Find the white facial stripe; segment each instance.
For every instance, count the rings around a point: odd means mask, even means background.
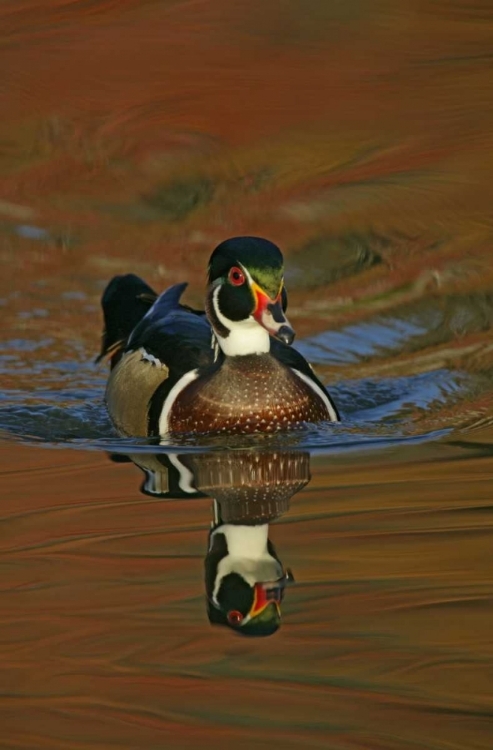
[[[219,307],[219,303],[218,298],[221,287],[221,283],[214,289],[212,297],[213,305],[215,313],[220,323],[228,330],[231,328],[232,322],[227,319],[222,313]]]
[[[266,308],[262,313],[261,318],[263,327],[264,325],[270,334],[275,334],[279,330],[281,326],[285,325],[290,326],[289,322],[286,317],[285,320],[280,323],[274,320],[272,313]],[[244,266],[240,264],[249,282],[251,287],[254,285],[259,286],[253,279],[251,275],[248,271]],[[282,280],[281,282],[279,294],[282,288]]]
[[[252,277],[248,270],[241,264],[239,264],[244,272],[249,282],[251,288],[254,284],[258,287],[261,287],[260,286]],[[277,297],[281,292],[283,286],[284,276],[281,280],[281,281],[280,285]]]
[[[276,333],[282,326],[286,326],[291,327],[287,318],[280,322],[275,321],[273,316],[271,312],[267,309],[262,312],[262,323],[269,331],[272,334]]]
[[[330,400],[327,396],[317,384],[310,378],[306,375],[295,368],[291,368],[293,372],[307,384],[322,400],[327,409],[330,421],[337,422],[339,421],[337,414]]]
[[[247,279],[250,286],[251,288],[254,283],[255,283],[251,275],[247,269],[241,264],[239,264],[243,271]]]
[[[260,354],[269,352],[270,346],[269,333],[251,316],[245,320],[241,321],[232,321],[226,318],[221,312],[219,308],[218,296],[220,291],[220,286],[213,290],[212,301],[215,313],[219,321],[229,332],[228,338],[223,338],[216,333],[219,344],[225,355],[230,356],[242,356],[250,354]]]

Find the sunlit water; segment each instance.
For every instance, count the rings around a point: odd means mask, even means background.
[[[66,347],[43,333],[7,340],[0,360],[4,382],[0,414],[3,443],[1,644],[5,674],[3,730],[8,748],[183,747],[269,746],[341,748],[490,748],[491,624],[491,497],[492,453],[482,437],[460,428],[471,423],[470,401],[490,392],[485,375],[441,367],[417,374],[337,378],[337,367],[384,357],[389,362],[404,349],[409,337],[422,333],[415,324],[379,320],[301,339],[296,345],[322,372],[329,359],[332,365],[329,388],[343,416],[341,425],[323,425],[292,435],[227,439],[211,438],[156,441],[121,439],[114,433],[103,404],[106,368],[92,363],[98,346],[69,340]],[[253,636],[224,623],[230,612],[238,616],[236,603],[211,604],[215,567],[208,554],[211,527],[221,530],[221,523],[236,523],[236,529],[264,528],[275,549],[277,575],[291,569],[296,582],[284,588],[280,623],[264,622]],[[57,319],[63,304],[55,301],[45,317],[25,302],[21,321]],[[262,583],[270,571],[249,563],[250,576]]]
[[[69,443],[88,447],[105,446],[112,449],[119,445],[132,445],[135,441],[118,439],[107,416],[103,401],[106,378],[106,365],[95,366],[94,360],[97,338],[92,350],[70,342],[63,361],[58,359],[59,354],[51,338],[6,340],[0,358],[0,373],[13,385],[2,392],[0,405],[0,430],[23,440],[35,440],[54,445]],[[429,439],[436,437],[436,431],[420,424],[420,418],[432,414],[440,421],[441,412],[453,405],[467,402],[462,415],[466,419],[468,395],[481,388],[481,379],[460,371],[438,368],[427,372],[404,376],[334,380],[329,387],[342,417],[342,424],[307,427],[301,435],[270,438],[270,443],[281,445],[293,440],[302,449],[336,450],[367,444],[397,441],[408,438]],[[337,363],[365,361],[372,355],[390,357],[394,351],[398,354],[416,329],[399,321],[376,322],[349,327],[339,332],[330,331],[296,342],[295,346],[316,367]],[[225,448],[224,441],[202,438],[198,443],[203,447]],[[177,445],[195,446],[196,438],[185,439]],[[39,317],[40,310],[26,310],[26,317]],[[257,441],[260,447],[266,441],[265,437]],[[167,440],[166,445],[172,449],[174,442]],[[460,424],[460,415],[454,422]]]
[[[1,488],[0,499],[0,747],[10,750],[189,750],[193,748],[373,750],[491,750],[493,743],[492,531],[493,421],[493,284],[491,3],[301,2],[43,2],[8,0],[0,5],[2,121],[0,125],[0,385]],[[119,438],[103,407],[106,365],[94,365],[102,325],[98,299],[113,274],[135,271],[157,289],[189,279],[188,302],[202,305],[208,254],[224,237],[247,233],[270,237],[285,250],[290,319],[297,330],[296,346],[313,364],[341,412],[342,422],[287,435],[150,441]],[[210,531],[227,525],[263,527],[279,562],[252,566],[240,553],[236,561],[254,582],[264,583],[281,610],[281,621],[250,637],[216,620],[245,604],[214,602]]]

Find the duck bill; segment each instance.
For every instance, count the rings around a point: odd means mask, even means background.
[[[249,620],[245,625],[241,627],[239,631],[242,635],[251,636],[268,636],[274,634],[279,628],[281,624],[281,620],[280,609],[275,602],[269,602],[267,606],[263,607],[256,616]]]
[[[253,618],[257,616],[273,602],[280,612],[281,592],[283,591],[277,581],[270,584],[256,583],[254,587],[254,601],[249,613],[249,617]]]
[[[256,303],[253,315],[254,319],[269,332],[270,335],[278,339],[289,346],[295,338],[295,332],[289,323],[282,308],[282,289],[275,299],[270,298],[254,281],[252,288]]]
[[[281,624],[281,604],[283,597],[285,586],[295,581],[294,577],[290,569],[286,569],[281,578],[271,582],[264,583],[260,582],[255,584],[254,589],[254,599],[252,607],[240,626],[240,631],[245,635],[263,636],[272,634],[278,630]]]
[[[294,580],[291,571],[288,569],[280,579],[270,582],[259,582],[255,584],[253,589],[254,597],[252,606],[244,621],[245,623],[250,620],[256,618],[273,604],[276,609],[280,617],[280,608],[283,595],[286,584]]]
[[[248,614],[244,619],[240,629],[244,635],[266,636],[272,634],[278,630],[281,624],[281,604],[284,588],[289,577],[285,574],[282,579],[268,583],[257,583],[254,587],[254,599],[253,604]]]

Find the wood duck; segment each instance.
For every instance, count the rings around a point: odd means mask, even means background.
[[[147,284],[134,275],[117,276],[107,286],[102,299],[105,327],[100,358],[107,354],[111,356],[111,370],[105,397],[109,413],[118,431],[126,436],[164,436],[170,434],[242,434],[300,429],[307,423],[339,420],[338,412],[325,388],[304,358],[291,345],[295,335],[286,317],[287,297],[283,279],[283,257],[278,247],[268,240],[254,237],[236,237],[223,242],[213,251],[209,265],[209,282],[204,312],[179,304],[186,284],[175,284],[158,297]]]

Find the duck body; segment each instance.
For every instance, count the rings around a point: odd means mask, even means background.
[[[130,275],[112,279],[103,296],[106,330],[103,339],[103,351],[112,354],[112,366],[105,397],[108,411],[118,431],[126,436],[164,436],[168,434],[242,434],[300,429],[308,423],[339,420],[337,410],[324,387],[301,354],[285,341],[291,337],[291,330],[281,307],[281,291],[274,300],[272,292],[256,305],[255,316],[238,311],[221,298],[224,282],[212,284],[206,302],[207,315],[182,305],[180,300],[186,284],[175,285],[157,297],[146,283]],[[232,273],[247,271],[239,260]],[[235,284],[229,284],[233,288],[225,290],[234,301]],[[118,310],[124,310],[126,323],[122,323]],[[280,332],[284,341],[274,338]],[[258,238],[236,238],[244,241]],[[143,305],[148,305],[143,315]]]
[[[229,357],[209,368],[190,382],[178,394],[168,410],[163,409],[160,420],[160,432],[188,433],[195,432],[219,432],[225,434],[245,434],[257,432],[272,432],[298,429],[308,422],[318,422],[327,419],[328,407],[321,393],[317,393],[297,372],[269,353]]]

